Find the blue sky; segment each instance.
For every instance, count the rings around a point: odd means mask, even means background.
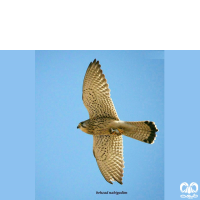
[[[36,200],[71,199],[111,199],[115,198],[138,199],[164,199],[164,51],[35,51],[35,95],[36,109],[35,114],[36,128],[36,153],[35,157],[36,161]],[[83,132],[76,128],[79,122],[83,121],[89,118],[88,113],[82,102],[82,86],[84,76],[89,63],[95,59],[99,60],[108,83],[111,90],[111,95],[117,112],[120,119],[126,121],[137,121],[150,120],[155,122],[159,130],[157,138],[153,145],[146,144],[127,137],[123,136],[125,169],[124,170],[123,185],[121,185],[116,182],[112,185],[106,182],[99,170],[95,159],[92,152],[93,141],[93,137]],[[104,195],[96,194],[96,191],[102,191],[116,192],[126,191],[127,195]]]

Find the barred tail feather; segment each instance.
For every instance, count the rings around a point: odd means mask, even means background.
[[[130,137],[135,139],[146,143],[153,144],[156,137],[156,133],[158,130],[154,122],[148,121],[141,121],[137,122],[124,122],[123,131],[124,129],[123,135]]]

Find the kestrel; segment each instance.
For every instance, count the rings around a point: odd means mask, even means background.
[[[121,184],[123,184],[122,181],[124,164],[123,157],[123,142],[122,135],[124,135],[146,143],[153,144],[158,130],[154,122],[148,121],[129,122],[120,120],[115,109],[113,102],[110,96],[110,90],[108,87],[107,81],[101,69],[101,66],[96,59],[90,63],[87,70],[84,78],[83,87],[83,92],[82,96],[83,102],[89,113],[89,119],[85,121],[79,123],[78,128],[79,128],[86,133],[93,135],[93,154],[96,159],[99,168],[106,181],[112,184],[112,181],[116,181]]]

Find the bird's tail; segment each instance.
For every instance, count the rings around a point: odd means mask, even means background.
[[[130,137],[143,142],[151,144],[155,142],[154,141],[156,137],[156,133],[158,130],[154,122],[148,121],[140,121],[138,122],[125,122],[123,123],[123,127],[121,127],[123,131],[123,135]]]

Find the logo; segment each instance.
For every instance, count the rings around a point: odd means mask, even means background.
[[[184,182],[180,185],[180,191],[183,193],[188,193],[188,195],[180,195],[181,198],[186,198],[191,199],[196,198],[199,196],[197,195],[192,193],[197,193],[198,189],[198,184],[194,182],[192,182],[189,186],[188,183]],[[194,195],[191,195],[192,194]]]

